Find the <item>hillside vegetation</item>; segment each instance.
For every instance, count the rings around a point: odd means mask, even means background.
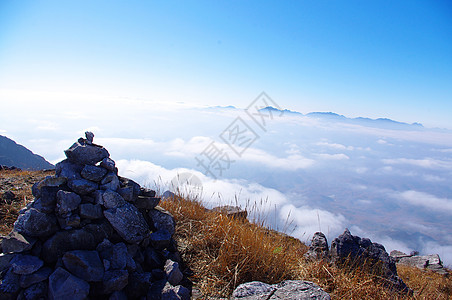
[[[174,197],[173,199],[162,201],[160,205],[172,213],[177,223],[175,238],[187,268],[191,271],[191,277],[198,297],[211,299],[230,296],[234,288],[241,283],[257,280],[272,284],[287,279],[301,279],[311,281],[319,285],[335,299],[451,299],[452,291],[452,280],[444,276],[410,267],[398,266],[398,274],[414,292],[413,296],[398,294],[386,288],[384,280],[361,269],[353,270],[345,270],[323,261],[308,261],[302,258],[308,247],[296,239],[267,229],[260,224],[254,224],[243,220],[230,218],[220,212],[208,211],[200,202],[180,197]],[[0,191],[2,198],[0,202],[0,233],[7,234],[11,229],[21,207],[33,199],[31,195],[31,186],[52,172],[10,171],[0,171]],[[13,191],[15,199],[6,199],[2,196],[8,191]]]

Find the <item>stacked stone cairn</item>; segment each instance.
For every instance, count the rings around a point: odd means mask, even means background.
[[[105,147],[93,144],[93,133],[86,132],[86,138],[81,138],[65,152],[67,158],[56,165],[55,176],[48,177],[34,185],[32,190],[35,200],[22,209],[11,233],[2,239],[0,261],[0,299],[190,299],[191,284],[181,271],[182,265],[175,241],[171,238],[175,230],[175,221],[168,212],[158,206],[160,199],[156,197],[155,191],[142,187],[132,180],[118,176],[118,170]]]

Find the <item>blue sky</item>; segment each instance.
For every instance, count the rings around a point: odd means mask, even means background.
[[[17,93],[33,102],[44,101],[45,93],[57,93],[64,102],[64,95],[111,97],[112,101],[128,98],[150,101],[168,101],[245,107],[262,91],[266,91],[280,106],[305,113],[312,111],[332,111],[352,117],[386,117],[407,122],[420,122],[427,126],[452,127],[452,4],[447,1],[198,1],[8,1],[0,1],[0,92]],[[3,96],[2,101],[10,101]]]

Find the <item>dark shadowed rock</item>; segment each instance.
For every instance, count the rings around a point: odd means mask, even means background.
[[[88,145],[92,145],[93,143],[94,134],[92,132],[88,131],[86,131],[85,134],[86,139],[85,141]]]
[[[179,264],[178,263],[171,260],[167,260],[165,264],[164,268],[167,278],[168,281],[171,285],[176,286],[182,281],[183,277],[183,275],[179,268]]]
[[[24,214],[20,215],[14,225],[15,230],[24,235],[34,237],[41,237],[50,236],[58,230],[57,221],[55,216],[49,215],[39,211],[33,208],[27,210]]]
[[[51,268],[47,267],[42,267],[37,271],[33,273],[26,275],[21,275],[20,278],[20,285],[22,288],[26,288],[34,284],[47,280],[53,271]]]
[[[18,254],[8,254],[0,253],[0,273],[2,272],[10,267],[10,264],[11,260]]]
[[[81,172],[81,176],[85,179],[92,181],[98,182],[102,180],[102,179],[107,173],[108,172],[107,169],[100,167],[89,165],[85,165]]]
[[[0,298],[3,299],[16,299],[17,296],[20,290],[20,286],[19,282],[20,276],[16,274],[15,274],[10,270],[6,272],[6,273],[2,278],[0,282]]]
[[[325,235],[321,232],[316,232],[313,236],[309,249],[305,256],[309,258],[320,259],[324,259],[328,258],[329,254],[329,248],[327,240]]]
[[[103,214],[101,206],[97,204],[85,203],[80,205],[80,217],[82,218],[91,219],[89,220],[99,219],[103,217]]]
[[[127,202],[123,199],[121,195],[113,191],[114,190],[107,189],[103,194],[103,206],[108,209],[115,208],[122,206]]]
[[[163,230],[167,231],[172,236],[175,232],[175,224],[174,217],[166,210],[161,207],[157,206],[155,209],[148,211],[148,215],[152,221],[152,226],[157,230]]]
[[[122,196],[125,201],[130,202],[134,202],[135,198],[134,200],[133,188],[129,186],[125,187],[123,187],[118,189],[117,192]]]
[[[84,165],[88,164],[89,165],[94,165],[104,159],[110,157],[108,152],[105,148],[96,145],[82,144],[80,142],[76,142],[67,150],[64,151],[69,161],[76,164]]]
[[[96,248],[99,253],[101,258],[110,262],[110,266],[109,269],[122,269],[126,268],[127,262],[129,255],[127,250],[127,246],[123,243],[112,244],[109,240],[105,240],[100,244]]]
[[[129,275],[128,284],[126,288],[126,291],[128,298],[133,299],[137,299],[141,297],[142,295],[146,295],[152,281],[152,275],[150,272],[146,272],[142,273],[134,272]]]
[[[104,177],[100,183],[100,189],[105,190],[110,190],[115,191],[119,188],[120,184],[119,178],[118,177],[115,173],[111,172]]]
[[[74,275],[84,280],[89,282],[94,281],[101,281],[103,277],[104,273],[104,268],[97,251],[73,250],[65,253],[62,258],[65,268],[71,272]]]
[[[18,254],[12,259],[10,263],[11,263],[12,270],[15,274],[22,275],[26,275],[31,274],[35,272],[42,267],[44,263],[42,260],[35,256],[30,255]]]
[[[103,294],[109,294],[115,291],[119,291],[123,289],[127,286],[128,282],[128,277],[129,275],[127,270],[110,270],[105,272],[103,279]]]
[[[372,243],[370,239],[351,235],[350,231],[346,229],[343,234],[332,241],[330,253],[332,258],[338,265],[346,265],[352,268],[364,268],[368,271],[374,273],[387,279],[386,284],[396,290],[410,293],[412,292],[398,276],[395,261],[392,257],[390,257],[383,246],[377,243]]]
[[[58,177],[62,177],[67,178],[67,180],[81,179],[81,175],[80,174],[83,168],[83,165],[77,164],[70,161],[66,159],[56,164],[55,168],[56,176]]]
[[[109,158],[105,158],[101,161],[100,166],[105,169],[113,172],[117,171],[116,170],[115,162],[111,159]]]
[[[87,298],[90,290],[90,285],[85,281],[73,275],[67,271],[60,267],[59,267],[49,276],[48,295],[49,299],[54,300],[52,299],[78,300],[78,299],[82,300]]]
[[[160,250],[164,249],[170,246],[171,240],[171,235],[168,231],[164,230],[159,230],[150,234],[150,241],[152,246],[157,249]]]
[[[68,183],[69,188],[76,193],[80,195],[87,195],[93,192],[98,189],[98,184],[94,182],[84,179],[73,179],[75,180],[70,180]]]
[[[142,241],[149,233],[149,228],[143,216],[137,209],[137,208],[129,203],[125,203],[123,206],[116,208],[108,209],[104,211],[104,215],[112,226],[125,241],[129,243],[138,243]]]
[[[24,290],[22,295],[19,295],[19,299],[33,300],[37,300],[46,299],[48,294],[48,286],[46,282],[39,282],[30,286]],[[23,298],[20,297],[23,296]]]
[[[56,212],[59,216],[64,217],[68,216],[69,215],[78,208],[78,207],[81,202],[81,198],[78,194],[61,190],[57,192],[57,199]]]
[[[136,197],[135,206],[139,209],[151,210],[156,207],[159,203],[160,202],[160,198],[155,197],[141,196]]]
[[[8,235],[3,238],[2,243],[2,247],[3,253],[18,253],[26,251],[31,249],[35,243],[36,242],[36,238],[25,236],[21,234],[14,229],[8,234]]]

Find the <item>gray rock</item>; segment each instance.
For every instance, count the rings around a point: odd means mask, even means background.
[[[325,235],[321,232],[316,232],[313,236],[308,252],[304,255],[308,258],[321,259],[327,259],[329,255],[329,248],[327,240]]]
[[[48,292],[48,296],[51,300],[55,299],[76,300],[81,299],[79,300],[85,299],[88,297],[90,286],[87,282],[71,274],[65,270],[63,268],[59,267],[50,275],[49,279]]]
[[[108,151],[104,148],[100,146],[95,145],[83,144],[79,142],[75,142],[69,149],[65,150],[65,154],[70,162],[77,164],[84,165],[88,164],[89,165],[94,165],[104,159],[109,157]]]
[[[116,231],[126,242],[131,243],[138,243],[142,241],[145,237],[149,235],[149,228],[142,214],[134,206],[129,203],[125,203],[123,206],[116,208],[109,209],[104,211],[104,215]]]
[[[76,276],[84,280],[89,282],[96,281],[101,281],[103,277],[104,273],[104,268],[98,253],[97,251],[77,250],[66,252],[63,256],[62,260],[66,269]]]
[[[269,284],[257,281],[250,282],[244,283],[240,285],[234,290],[232,295],[232,299],[266,299],[276,289],[276,285],[269,285]]]
[[[92,132],[88,131],[85,132],[86,142],[87,144],[92,145],[93,143],[94,134]]]
[[[397,263],[399,259],[403,257],[409,257],[413,255],[406,254],[402,252],[397,250],[394,250],[390,252],[390,256],[394,258],[396,261]]]
[[[266,299],[286,299],[291,300],[314,299],[331,300],[330,296],[317,285],[309,281],[293,280],[288,280],[277,284],[271,285],[256,281],[242,284],[237,287],[234,291],[231,299],[251,300]]]
[[[109,294],[115,291],[119,291],[123,289],[127,286],[128,282],[128,279],[129,275],[127,270],[110,270],[105,272],[102,282],[103,288],[103,294]]]
[[[420,269],[427,269],[435,272],[440,274],[447,275],[448,271],[443,267],[441,260],[438,254],[431,254],[433,255],[417,256],[412,256],[400,257],[397,259],[397,263],[402,265],[406,265],[416,267]]]
[[[103,217],[102,209],[100,205],[96,204],[86,203],[80,205],[80,217],[83,218],[92,220],[97,219],[99,219]]]
[[[41,196],[41,192],[43,187],[60,187],[67,183],[67,178],[65,177],[47,176],[46,178],[40,181],[35,183],[32,187],[32,193],[36,198],[40,198]]]
[[[14,229],[8,234],[8,235],[3,238],[2,243],[2,249],[3,253],[18,253],[26,251],[31,249],[35,243],[36,242],[36,238],[25,236],[21,234]]]
[[[240,208],[241,207],[236,206],[224,205],[226,206],[221,206],[212,208],[212,211],[221,212],[219,213],[225,214],[229,217],[241,220],[246,220],[247,218],[247,211]]]
[[[49,236],[53,234],[58,230],[57,221],[55,217],[56,216],[48,215],[33,208],[27,210],[24,214],[20,215],[14,224],[14,228],[20,233],[27,236],[36,237],[42,237]]]
[[[128,202],[134,202],[133,188],[129,186],[125,187],[123,187],[118,189],[117,191],[123,198],[125,200]]]
[[[68,183],[69,188],[76,193],[80,195],[87,195],[93,192],[98,189],[98,184],[94,182],[84,179],[73,179],[75,180],[70,180]]]
[[[165,264],[164,268],[167,278],[168,281],[171,285],[176,286],[182,281],[183,277],[183,275],[179,268],[179,264],[178,263],[171,260],[167,260]]]
[[[99,242],[103,240],[105,234],[101,225],[93,225],[93,228],[91,223],[82,229],[78,229],[67,231],[60,231],[51,237],[43,244],[41,257],[46,263],[55,263],[59,257],[62,257],[65,252],[75,250],[94,250]],[[89,231],[91,227],[99,236],[97,237]]]
[[[171,240],[171,234],[169,233],[165,230],[159,230],[150,234],[150,239],[151,245],[155,248],[159,250],[162,250],[170,246]]]
[[[64,217],[58,217],[58,222],[61,228],[65,230],[69,230],[75,228],[77,228],[81,226],[81,220],[79,215],[75,214],[72,214],[68,216],[63,218]]]
[[[81,177],[80,173],[83,169],[83,165],[78,164],[70,162],[69,160],[64,160],[56,164],[55,168],[55,172],[57,177],[62,177],[67,178],[67,180],[81,179]]]
[[[118,176],[114,173],[110,172],[104,177],[100,183],[100,188],[103,190],[109,190],[116,191],[120,186],[120,182]]]
[[[56,213],[63,218],[69,216],[73,211],[77,210],[77,209],[81,202],[81,198],[78,194],[61,190],[57,192],[57,198]]]
[[[163,230],[167,231],[172,236],[175,232],[175,222],[173,217],[169,212],[162,208],[158,206],[154,209],[149,211],[148,214],[152,221],[152,224],[156,230]]]
[[[81,175],[83,178],[91,181],[100,182],[102,179],[107,173],[107,169],[100,167],[89,165],[85,165],[85,166],[81,172]]]
[[[129,256],[129,254],[127,250],[127,246],[123,243],[118,243],[113,245],[110,241],[105,240],[100,244],[98,245],[97,250],[99,252],[101,259],[109,261],[109,269],[125,269],[127,265],[127,261]]]
[[[103,205],[103,195],[105,191],[103,190],[98,190],[94,191],[91,195],[92,195],[94,199],[94,203],[96,204]]]
[[[143,209],[150,210],[154,208],[159,204],[160,200],[160,198],[154,197],[143,196],[139,196],[136,198],[135,205],[138,209]]]
[[[373,243],[367,238],[361,238],[357,236],[352,236],[349,230],[347,228],[343,234],[332,241],[330,253],[332,258],[336,264],[343,265],[347,265],[353,268],[359,268],[366,267],[367,269],[388,280],[384,283],[399,291],[413,293],[398,276],[395,261],[392,257],[390,257],[381,244]]]
[[[108,158],[104,158],[101,162],[100,165],[101,167],[113,172],[116,172],[116,168],[115,163],[112,159]]]
[[[44,263],[42,260],[35,256],[30,255],[18,254],[12,259],[10,263],[11,263],[12,270],[15,274],[22,275],[26,275],[31,274],[35,272],[42,267]]]
[[[108,209],[115,208],[122,206],[127,202],[121,197],[121,195],[113,191],[114,190],[107,189],[103,195],[103,206]]]
[[[176,286],[172,286],[169,282],[167,282],[162,290],[161,297],[162,300],[190,300],[190,291],[185,287],[180,285]]]
[[[47,267],[42,267],[37,271],[31,274],[26,275],[22,275],[21,274],[19,283],[22,288],[26,288],[34,284],[47,280],[53,271],[51,268]]]
[[[167,199],[173,199],[176,195],[172,192],[168,190],[166,191],[162,194],[162,198]]]
[[[58,191],[60,191],[61,187],[46,186],[42,186],[40,194],[42,195],[39,199],[40,203],[40,208],[38,208],[35,204],[34,207],[43,212],[48,213],[53,213],[55,209],[55,207],[57,200],[57,195]]]

